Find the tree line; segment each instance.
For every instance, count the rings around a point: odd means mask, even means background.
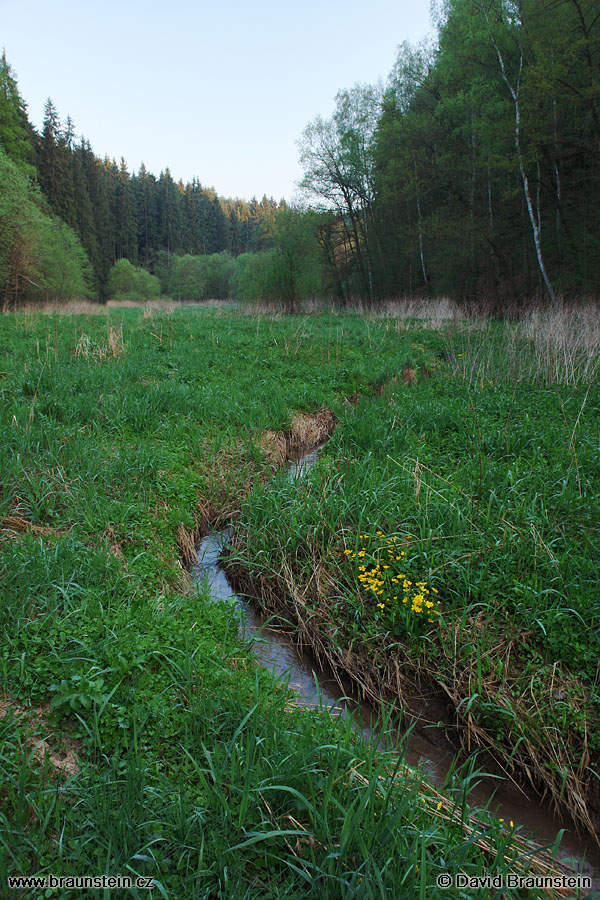
[[[447,0],[437,9],[437,41],[416,46],[401,45],[386,87],[358,85],[338,93],[332,118],[317,118],[307,126],[300,141],[304,192],[323,217],[318,236],[328,265],[331,287],[342,300],[355,295],[371,300],[407,293],[449,293],[458,297],[489,297],[500,304],[536,294],[554,301],[559,293],[575,295],[597,293],[600,283],[600,7],[597,0]]]
[[[59,254],[56,246],[47,247],[47,231],[60,230],[71,246],[74,266],[80,265],[78,276],[61,295],[62,300],[85,293],[102,300],[124,280],[110,273],[121,259],[154,275],[165,271],[165,257],[231,255],[260,252],[272,246],[273,219],[282,204],[264,196],[261,201],[223,198],[195,178],[189,183],[175,181],[168,167],[157,178],[142,165],[137,173],[129,173],[125,160],[99,159],[85,138],[76,139],[74,123],[69,116],[62,122],[51,99],[46,102],[41,134],[32,127],[12,69],[3,52],[0,67],[0,285],[5,307],[27,298],[59,299],[59,293],[48,290],[45,262],[53,253],[64,267],[66,251]],[[169,288],[174,278],[166,276],[154,283]],[[138,272],[137,283],[147,291],[150,283]]]
[[[66,297],[90,282],[98,296],[147,296],[155,290],[182,299],[235,295],[241,300],[269,302],[294,310],[308,297],[326,297],[343,304],[359,299],[367,303],[405,294],[450,294],[457,298],[485,299],[501,307],[536,295],[554,303],[558,296],[597,295],[600,281],[600,13],[599,0],[442,0],[437,8],[436,39],[416,46],[402,44],[386,85],[358,85],[338,92],[332,116],[309,122],[299,141],[304,205],[292,208],[264,197],[260,202],[224,199],[198,182],[175,182],[168,168],[157,178],[143,167],[129,174],[125,161],[99,159],[85,139],[75,140],[72,120],[61,123],[52,102],[47,101],[41,135],[32,128],[5,56],[0,67],[0,281],[6,303],[34,291],[32,281]],[[57,287],[57,273],[69,257],[72,276]]]
[[[74,229],[88,255],[101,290],[106,285],[110,268],[122,258],[154,272],[162,252],[171,255],[205,255],[226,251],[235,255],[247,251],[259,251],[269,244],[269,232],[278,204],[265,196],[259,201],[231,200],[219,197],[214,190],[203,187],[195,177],[191,183],[175,182],[168,167],[157,178],[142,165],[137,173],[129,173],[125,160],[97,159],[87,141],[73,142],[74,129],[70,119],[62,127],[52,102],[47,100],[42,133],[36,144],[35,162],[40,186],[54,212]]]

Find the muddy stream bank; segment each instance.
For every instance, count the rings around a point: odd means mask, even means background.
[[[353,714],[356,727],[361,729],[366,740],[379,742],[376,711],[368,702],[352,700],[357,690],[342,678],[342,687],[331,671],[322,665],[304,648],[300,651],[288,634],[272,628],[260,611],[246,596],[237,596],[218,560],[232,539],[232,528],[207,535],[200,543],[193,572],[198,583],[208,583],[212,598],[231,602],[240,614],[240,628],[245,638],[252,641],[252,651],[261,665],[270,670],[282,681],[289,679],[289,686],[296,692],[298,705],[310,708],[323,707],[338,715]],[[466,797],[470,807],[487,808],[496,816],[521,826],[520,835],[543,847],[552,846],[560,829],[565,829],[558,855],[559,860],[576,871],[592,877],[594,894],[600,890],[600,852],[592,840],[579,837],[573,824],[566,816],[558,816],[528,787],[517,784],[509,778],[477,777]],[[423,697],[417,713],[411,709],[416,723],[406,743],[405,758],[408,765],[421,770],[426,780],[436,787],[443,787],[449,773],[454,770],[457,750],[452,740],[454,726],[448,722],[445,706],[434,698]],[[307,453],[297,453],[288,462],[290,478],[302,478],[317,459],[320,446]],[[482,763],[477,763],[475,769],[486,768]]]

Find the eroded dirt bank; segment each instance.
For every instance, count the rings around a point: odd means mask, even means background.
[[[534,804],[546,796],[571,829],[573,821],[597,842],[600,829],[600,803],[598,787],[592,777],[581,772],[566,775],[565,783],[557,788],[556,778],[543,779],[545,748],[526,745],[515,749],[497,745],[469,712],[463,699],[468,698],[468,673],[455,668],[446,680],[436,677],[425,667],[420,668],[399,652],[398,645],[380,647],[377,652],[368,653],[360,648],[341,648],[336,638],[339,623],[334,621],[327,599],[329,589],[334,590],[324,566],[317,565],[313,581],[313,594],[308,602],[306,590],[294,583],[293,576],[251,576],[245,567],[230,561],[226,566],[227,575],[235,591],[254,599],[264,614],[279,619],[288,632],[292,624],[291,639],[300,651],[308,648],[320,665],[326,664],[341,687],[351,686],[353,696],[358,694],[378,709],[381,700],[401,708],[405,726],[412,724],[421,733],[434,722],[445,722],[444,743],[467,753],[477,748],[482,754],[480,761],[482,768],[514,783],[514,794],[527,795]],[[297,460],[331,435],[336,422],[328,410],[324,410],[315,416],[298,415],[287,433],[266,432],[260,444],[276,469],[290,459]],[[243,551],[243,537],[238,534],[233,540],[234,550]],[[509,641],[505,649],[510,654],[512,648]]]
[[[382,651],[375,658],[360,652],[344,652],[334,644],[335,624],[325,614],[321,620],[289,593],[279,580],[262,577],[252,578],[240,564],[224,562],[227,577],[235,592],[257,606],[270,628],[280,628],[294,644],[301,655],[308,651],[318,666],[327,670],[345,695],[359,698],[378,711],[382,700],[400,710],[403,731],[412,726],[418,742],[427,744],[421,756],[427,770],[427,760],[433,763],[433,778],[443,770],[455,753],[464,755],[473,750],[479,750],[477,768],[504,780],[498,802],[510,810],[517,807],[518,811],[506,814],[530,820],[525,825],[533,831],[548,825],[552,815],[549,809],[551,799],[541,786],[533,781],[531,772],[517,762],[508,768],[479,731],[461,719],[449,697],[429,674],[417,671],[395,652]],[[600,870],[600,855],[589,840],[575,840],[572,845],[576,856],[593,858],[594,869]],[[556,810],[555,833],[563,827],[572,832],[577,828],[566,804]],[[498,786],[498,781],[489,779],[487,785],[472,797],[472,802],[484,805]],[[592,823],[591,837],[596,840],[598,817]]]

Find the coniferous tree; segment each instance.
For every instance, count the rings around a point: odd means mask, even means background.
[[[181,214],[181,195],[171,175],[168,167],[160,176],[158,183],[159,233],[161,247],[169,253],[177,253],[181,247],[181,233],[182,229]]]
[[[26,106],[19,93],[16,79],[3,51],[0,61],[0,144],[8,157],[18,164],[22,166],[28,175],[35,177],[33,145],[34,135],[33,129],[29,122],[26,110]]]
[[[137,220],[135,196],[125,161],[122,157],[114,182],[114,213],[115,231],[114,235],[115,245],[115,259],[126,258],[133,262],[137,262],[138,251],[137,232]]]
[[[72,225],[76,223],[75,203],[73,185],[73,175],[71,163],[73,131],[73,126],[69,117],[66,129],[61,128],[60,118],[52,100],[48,97],[44,110],[43,132],[37,146],[37,167],[39,182],[54,212],[66,222]]]
[[[205,252],[205,235],[207,216],[205,197],[198,179],[194,178],[191,183],[185,187],[182,199],[183,229],[184,250],[188,253],[198,255]]]
[[[87,193],[93,212],[93,230],[85,232],[82,238],[84,246],[88,246],[85,242],[89,240],[89,247],[90,260],[94,271],[98,288],[100,299],[106,299],[106,286],[109,271],[114,262],[113,253],[113,245],[108,186],[103,164],[95,157],[89,142],[82,139],[79,148],[82,172],[87,188]]]
[[[210,246],[209,253],[216,253],[230,249],[230,237],[227,217],[224,212],[218,197],[215,194],[211,204],[209,216],[209,231],[212,238]]]
[[[94,280],[97,287],[98,281],[98,269],[97,265],[98,253],[98,243],[96,229],[96,220],[95,211],[90,197],[84,164],[84,144],[83,139],[80,144],[73,148],[71,158],[73,186],[73,190],[75,201],[75,219],[74,228],[86,252],[94,273]]]
[[[158,193],[156,179],[148,170],[142,162],[138,175],[131,178],[136,210],[137,230],[138,258],[147,269],[155,263],[159,248]]]

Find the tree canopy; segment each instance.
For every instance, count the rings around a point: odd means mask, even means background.
[[[232,284],[239,296],[276,303],[293,310],[307,297],[327,296],[343,304],[357,297],[370,303],[405,293],[443,294],[488,300],[499,307],[534,296],[597,294],[600,284],[600,18],[597,0],[445,0],[438,6],[437,39],[414,46],[402,43],[385,86],[358,84],[338,91],[330,118],[317,117],[305,127],[299,143],[305,206],[292,208],[268,198],[246,200],[222,198],[195,178],[184,185],[167,168],[156,177],[142,164],[137,173],[129,172],[125,160],[99,159],[68,116],[63,123],[51,99],[47,100],[41,134],[33,129],[5,54],[0,63],[0,143],[5,187],[0,228],[4,295],[16,303],[33,271],[34,246],[48,246],[48,221],[63,223],[62,248],[76,235],[72,257],[88,256],[95,294],[102,300],[115,287],[115,265],[125,259],[140,283],[142,269],[159,279],[162,290],[183,299],[227,295]]]
[[[407,292],[450,292],[456,296],[491,297],[498,302],[538,293],[553,299],[557,290],[574,294],[598,291],[600,275],[599,209],[596,200],[600,186],[600,18],[596,0],[447,0],[441,8],[437,45],[401,45],[385,91],[363,85],[339,93],[331,119],[318,118],[305,129],[301,143],[304,193],[317,208],[331,212],[321,234],[339,296],[357,293],[371,299]]]

